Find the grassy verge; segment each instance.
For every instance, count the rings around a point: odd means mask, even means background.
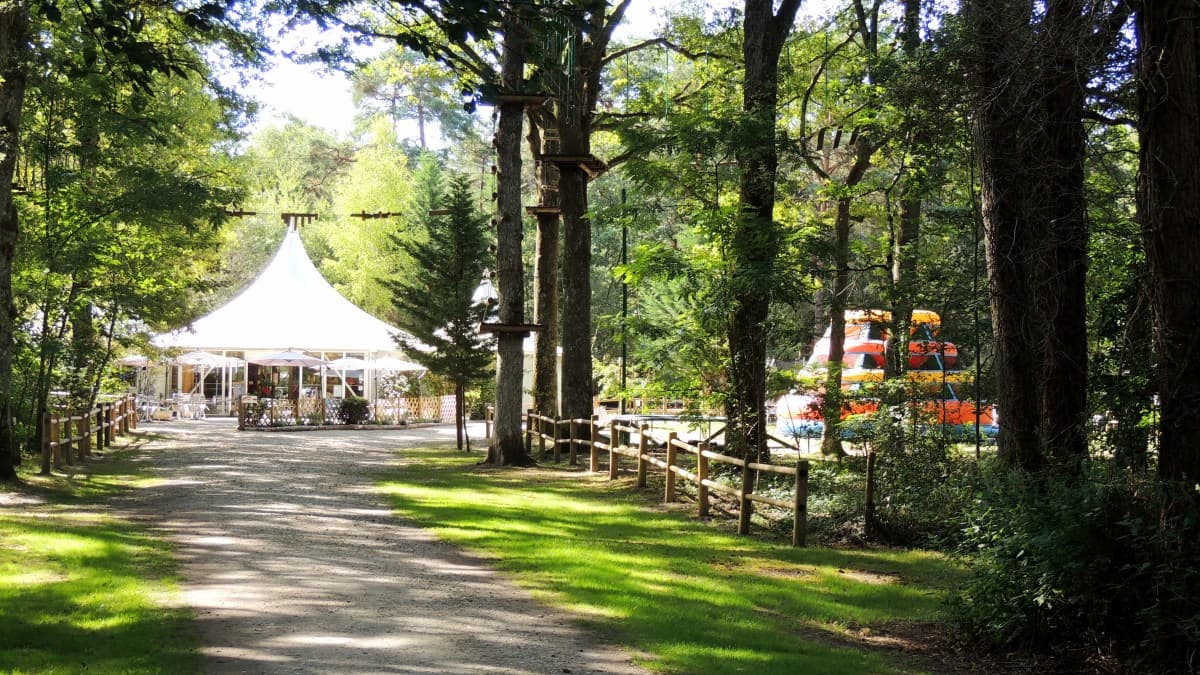
[[[134,449],[115,451],[67,474],[25,477],[25,483],[0,487],[0,673],[173,673],[198,672],[200,665],[189,612],[172,604],[176,586],[175,565],[168,546],[131,524],[103,510],[104,499],[148,480],[134,460]]]
[[[641,655],[642,664],[656,671],[680,673],[909,673],[940,669],[912,638],[936,620],[946,589],[958,580],[959,571],[943,557],[922,551],[794,549],[772,542],[736,536],[675,510],[665,511],[655,503],[660,495],[632,490],[627,479],[614,484],[599,476],[582,476],[552,469],[525,470],[483,469],[473,465],[479,458],[441,449],[404,450],[405,460],[382,486],[405,518],[435,531],[440,537],[483,555],[545,601],[576,613],[585,624]]]

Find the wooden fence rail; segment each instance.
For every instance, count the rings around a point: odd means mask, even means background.
[[[751,462],[714,452],[706,441],[693,445],[679,439],[674,431],[669,433],[664,445],[665,455],[651,450],[659,444],[650,434],[647,425],[629,426],[614,420],[608,424],[607,439],[601,435],[596,415],[586,419],[559,419],[530,410],[526,412],[524,438],[526,450],[532,455],[535,438],[540,459],[552,456],[555,462],[560,461],[564,448],[571,464],[575,466],[580,448],[588,451],[590,472],[599,472],[601,453],[608,453],[608,477],[615,480],[620,474],[622,456],[636,460],[637,487],[646,487],[649,467],[656,466],[665,472],[664,502],[676,501],[680,477],[696,484],[698,513],[702,517],[708,517],[711,506],[711,493],[716,492],[736,499],[739,504],[739,534],[749,534],[754,504],[759,503],[792,510],[793,514],[792,546],[805,546],[807,533],[807,506],[809,462],[799,458],[795,466],[781,466]],[[786,500],[753,493],[759,473],[771,473],[796,477],[792,499]],[[741,487],[734,487],[711,478],[711,466],[713,462],[741,468]],[[694,457],[695,472],[691,471],[692,461],[685,464],[679,461],[682,456]],[[491,431],[489,419],[488,437]]]
[[[49,474],[53,469],[60,469],[77,461],[82,462],[92,454],[93,438],[97,449],[111,446],[117,436],[123,435],[136,428],[137,415],[136,396],[128,395],[112,401],[99,403],[89,411],[77,414],[44,412],[42,421],[41,474]]]

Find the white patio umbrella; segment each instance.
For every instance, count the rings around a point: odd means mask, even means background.
[[[187,366],[198,366],[200,370],[200,375],[190,393],[198,392],[210,371],[217,368],[227,369],[242,366],[245,362],[241,359],[234,357],[228,357],[205,351],[192,351],[173,358],[174,365]]]
[[[352,357],[342,357],[329,362],[328,367],[338,370],[361,370],[367,368],[368,362],[362,358]]]
[[[217,367],[226,365],[226,357],[214,353],[203,351],[192,351],[174,358],[174,363],[178,365],[187,365],[194,366],[199,365],[211,367]]]
[[[137,354],[133,354],[122,357],[117,361],[120,365],[132,367],[143,367],[149,365],[149,358],[145,356]]]
[[[250,363],[269,366],[303,367],[312,368],[329,365],[328,361],[300,352],[289,350],[248,359]]]
[[[398,372],[422,372],[427,371],[427,368],[416,363],[392,357],[383,357],[373,361],[373,365],[376,370]]]

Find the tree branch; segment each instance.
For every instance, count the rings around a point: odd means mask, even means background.
[[[696,60],[702,57],[713,56],[720,56],[718,52],[706,51],[692,51],[663,37],[659,37],[640,42],[609,53],[602,61],[605,65],[626,55],[655,46],[661,46],[682,55],[691,60]]]

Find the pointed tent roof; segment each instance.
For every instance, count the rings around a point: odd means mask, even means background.
[[[292,349],[314,351],[391,351],[399,349],[392,336],[403,332],[366,312],[344,298],[323,278],[306,253],[296,230],[290,228],[277,253],[268,265],[249,286],[229,302],[186,327],[155,336],[154,345],[164,348],[176,347],[213,350],[269,350]]]

